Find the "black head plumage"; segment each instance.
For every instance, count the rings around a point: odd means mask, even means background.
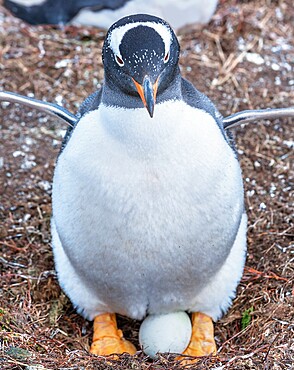
[[[168,23],[161,19],[154,16],[142,14],[138,14],[123,18],[111,26],[106,36],[103,48],[103,60],[105,71],[105,82],[114,89],[118,89],[125,94],[138,98],[140,97],[152,117],[155,102],[157,95],[167,88],[178,72],[179,44],[175,35]]]

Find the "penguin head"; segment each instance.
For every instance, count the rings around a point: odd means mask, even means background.
[[[105,83],[111,84],[125,94],[142,100],[142,105],[146,107],[152,118],[157,95],[166,89],[179,71],[178,65],[179,53],[180,49],[178,41],[173,31],[167,22],[157,17],[143,14],[138,14],[122,18],[111,26],[106,36],[102,54],[105,73]]]

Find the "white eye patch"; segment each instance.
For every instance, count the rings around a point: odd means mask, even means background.
[[[122,59],[119,48],[122,40],[124,36],[130,29],[135,28],[139,26],[146,26],[154,29],[159,35],[162,39],[164,44],[165,50],[165,55],[169,54],[170,47],[172,39],[172,34],[169,28],[163,24],[159,23],[151,22],[138,22],[130,23],[114,29],[109,33],[108,38],[108,43],[114,54],[118,56]]]

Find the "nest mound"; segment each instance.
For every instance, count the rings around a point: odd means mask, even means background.
[[[88,351],[93,326],[75,313],[70,303],[58,287],[50,244],[49,224],[51,211],[50,193],[54,165],[65,128],[63,124],[24,107],[1,103],[0,163],[0,246],[1,250],[0,313],[0,369],[176,369],[180,366],[171,354],[152,361],[140,352],[134,357],[122,356],[112,361],[90,355]],[[246,206],[249,218],[247,263],[234,304],[226,316],[215,325],[216,340],[219,348],[217,356],[202,359],[192,368],[207,369],[290,369],[294,367],[293,298],[293,207],[291,210],[291,195],[293,199],[293,121],[283,119],[270,122],[260,122],[233,130],[244,176]],[[294,6],[291,0],[267,0],[239,1],[222,1],[211,22],[203,28],[188,27],[179,32],[182,74],[213,100],[224,116],[240,110],[294,106],[293,70],[294,50],[293,42]],[[65,27],[61,29],[52,27],[30,26],[13,17],[0,5],[0,89],[16,92],[63,105],[74,113],[81,101],[101,84],[103,77],[101,50],[104,32],[90,27]],[[119,323],[127,339],[137,340],[140,323],[121,317]]]

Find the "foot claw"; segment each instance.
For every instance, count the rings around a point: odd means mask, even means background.
[[[136,354],[136,349],[134,345],[130,342],[122,338],[123,339],[115,338],[109,338],[105,337],[92,343],[90,350],[91,353],[96,355],[105,356],[116,354],[128,353],[132,355]]]

